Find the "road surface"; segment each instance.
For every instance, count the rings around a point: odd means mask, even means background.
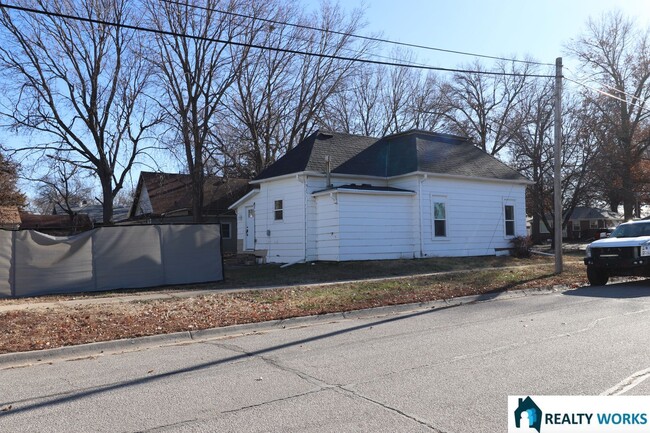
[[[394,315],[320,323],[255,334],[88,358],[0,370],[0,432],[433,432],[506,432],[508,395],[621,395],[650,394],[650,347],[647,335],[650,328],[650,282],[645,281],[597,288],[581,288],[564,292],[497,300],[448,308],[420,310]]]

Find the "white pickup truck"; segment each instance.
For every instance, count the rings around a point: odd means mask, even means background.
[[[591,285],[605,285],[611,276],[637,276],[650,277],[650,220],[643,220],[620,224],[608,238],[595,241],[587,246],[584,262],[587,267],[587,276]]]

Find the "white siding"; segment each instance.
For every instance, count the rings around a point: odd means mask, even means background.
[[[266,261],[273,263],[284,263],[303,260],[305,256],[305,202],[304,185],[301,180],[294,177],[260,184],[260,192],[238,206],[237,211],[238,230],[237,237],[242,241],[245,237],[245,208],[253,205],[255,212],[255,251],[266,251]],[[276,200],[283,200],[283,219],[279,221],[274,220],[274,204]]]
[[[317,216],[314,230],[316,241],[315,246],[314,259],[328,261],[339,261],[340,257],[339,253],[340,249],[340,237],[339,211],[336,194],[330,195],[321,195],[314,198],[316,203],[315,207]]]
[[[510,248],[510,240],[505,234],[504,206],[506,202],[515,206],[515,235],[526,235],[525,214],[525,185],[510,184],[480,180],[457,180],[430,177],[422,182],[420,201],[423,220],[422,228],[423,256],[466,256],[495,255],[495,249]],[[447,236],[443,239],[432,237],[432,209],[431,202],[440,198],[444,198],[446,204],[447,224]]]
[[[301,176],[274,180],[260,184],[260,192],[238,206],[237,239],[245,238],[244,210],[246,206],[255,205],[255,250],[267,250],[267,262],[284,263],[303,260],[330,260],[337,261],[404,258],[409,257],[494,255],[495,249],[508,248],[511,240],[505,235],[504,204],[515,205],[515,234],[526,235],[525,212],[525,185],[479,180],[448,179],[431,176],[414,175],[391,180],[364,180],[357,178],[332,178],[334,186],[353,183],[369,183],[375,186],[391,186],[415,192],[415,195],[368,194],[356,192],[336,192],[314,196],[313,192],[325,189],[325,177]],[[432,238],[432,213],[431,204],[433,196],[445,198],[447,218],[447,238]],[[283,200],[283,221],[274,221],[274,200]]]
[[[415,256],[416,239],[414,238],[411,224],[413,203],[416,199],[415,195],[385,195],[350,193],[338,193],[340,237],[340,260],[362,260],[412,258]]]
[[[152,207],[146,186],[145,187],[143,183],[138,202],[135,211],[135,215],[143,215],[152,213],[153,211]]]

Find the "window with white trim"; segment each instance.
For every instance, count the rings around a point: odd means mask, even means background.
[[[590,229],[598,229],[599,227],[598,220],[593,219],[591,220],[590,221]]]
[[[274,220],[279,221],[283,220],[283,200],[275,200],[274,205]]]
[[[442,198],[432,197],[432,216],[433,224],[432,231],[434,239],[439,238],[447,238],[447,229],[446,202]]]
[[[504,204],[504,215],[505,237],[515,237],[515,208],[513,204]]]

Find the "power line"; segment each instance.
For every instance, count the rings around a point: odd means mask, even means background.
[[[640,99],[639,97],[625,92],[625,91],[621,90],[614,86],[601,82],[597,82],[598,85],[608,88],[633,99]],[[584,83],[588,80],[591,81],[596,81],[588,78],[578,78],[581,83]],[[568,70],[577,76],[579,74],[577,74],[573,71],[567,67],[567,71]]]
[[[220,43],[248,48],[281,52],[292,54],[346,61],[396,67],[412,68],[413,69],[474,74],[490,75],[495,76],[516,76],[520,77],[524,76],[534,78],[551,78],[555,76],[551,75],[512,73],[448,68],[400,63],[348,57],[282,48],[265,46],[261,45],[186,34],[172,31],[155,29],[122,23],[118,23],[78,16],[8,4],[4,3],[0,3],[0,7],[54,17],[79,21],[95,24],[110,26],[138,31],[143,31],[156,34]]]
[[[647,108],[628,101],[625,99],[621,98],[597,88],[588,85],[582,82],[577,81],[566,77],[564,77],[565,79],[590,90],[603,95],[610,98],[637,108],[642,111],[650,113],[650,109]],[[634,97],[635,100],[640,98]]]
[[[293,27],[351,37],[376,42],[384,43],[412,48],[476,57],[497,60],[535,65],[548,66],[554,66],[554,64],[500,57],[439,48],[409,43],[399,42],[381,38],[359,35],[305,25],[264,18],[213,8],[209,8],[205,6],[193,5],[172,0],[161,0],[164,2],[177,5],[190,7],[211,12],[217,12],[223,14],[265,22],[280,25]]]

